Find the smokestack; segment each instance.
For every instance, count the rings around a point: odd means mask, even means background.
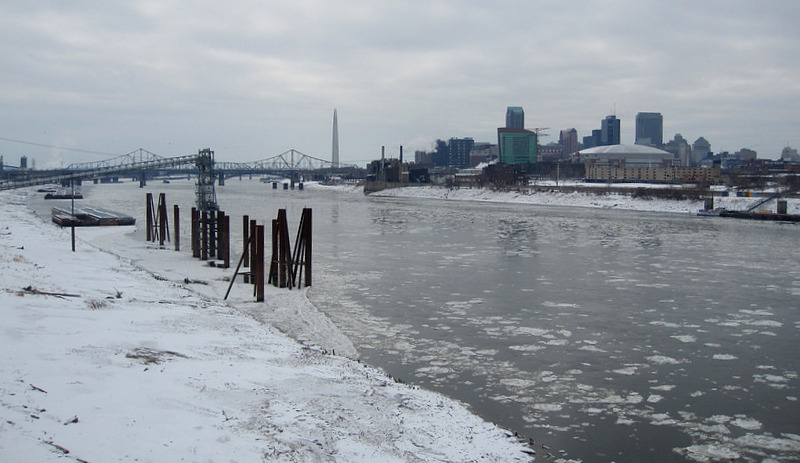
[[[384,161],[385,157],[385,146],[382,146],[381,149],[381,160]]]
[[[401,165],[403,162],[403,147],[404,146],[400,145],[400,154],[399,158]]]

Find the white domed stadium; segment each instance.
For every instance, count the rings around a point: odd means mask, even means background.
[[[653,147],[642,145],[628,145],[620,144],[618,145],[611,145],[599,146],[583,150],[581,150],[577,153],[581,161],[585,162],[587,161],[602,164],[614,164],[624,160],[624,164],[630,166],[656,166],[660,165],[665,161],[672,162],[674,158],[673,154]]]

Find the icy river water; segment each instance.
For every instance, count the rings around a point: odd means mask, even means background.
[[[365,362],[381,367],[394,377],[462,400],[481,416],[536,442],[537,461],[554,457],[584,462],[699,461],[800,461],[800,228],[796,225],[613,210],[366,197],[359,193],[313,189],[287,191],[256,181],[230,179],[216,191],[221,208],[233,217],[234,230],[244,213],[263,222],[274,218],[278,208],[286,208],[293,230],[304,206],[314,209],[314,286],[309,294],[313,302],[351,338]],[[179,203],[187,216],[193,200],[193,183],[176,181],[140,189],[133,184],[84,186],[85,203],[115,209],[138,217],[144,229],[144,191],[166,192],[168,204]]]

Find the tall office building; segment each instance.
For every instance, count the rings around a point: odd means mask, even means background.
[[[571,129],[562,130],[560,134],[560,143],[563,147],[562,154],[565,158],[566,157],[578,151],[579,148],[578,143],[578,136],[576,128],[569,128]]]
[[[474,146],[474,138],[450,138],[448,145],[449,148],[448,153],[448,166],[452,167],[463,168],[469,167],[470,162],[470,154]]]
[[[660,113],[648,112],[640,112],[636,115],[635,138],[635,144],[642,145],[652,146],[660,149],[663,144],[663,118]]]
[[[614,115],[610,115],[601,121],[601,136],[600,145],[616,145],[620,144],[621,137],[620,136],[620,126],[621,128],[620,120]]]
[[[333,121],[332,138],[332,167],[337,168],[339,167],[339,149],[338,130],[337,111],[338,110],[334,109]]]
[[[517,164],[536,163],[538,159],[537,133],[533,131],[515,128],[498,128],[498,142],[500,162],[506,164]]]
[[[601,130],[597,129],[593,129],[590,135],[583,137],[583,149],[587,149],[598,146],[601,146]]]
[[[507,128],[524,129],[524,112],[522,107],[508,107],[506,114],[506,123],[505,127]]]
[[[705,138],[701,136],[692,144],[692,163],[695,165],[699,165],[711,152],[711,145]]]

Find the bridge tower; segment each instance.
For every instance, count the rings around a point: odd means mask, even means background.
[[[198,211],[203,212],[217,211],[219,207],[217,203],[214,184],[215,180],[215,174],[213,170],[214,164],[214,152],[208,148],[198,151],[198,156],[196,160],[196,165],[199,169],[196,187],[196,202]]]

